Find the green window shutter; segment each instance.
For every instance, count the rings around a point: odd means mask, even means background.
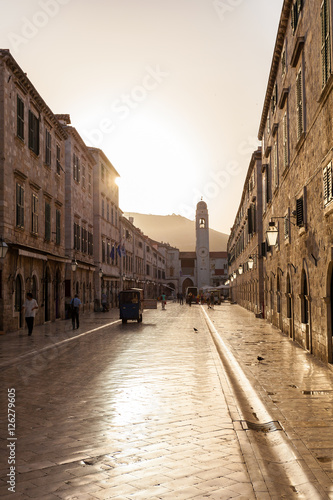
[[[304,224],[304,214],[303,197],[296,200],[296,225],[300,227],[302,227]]]

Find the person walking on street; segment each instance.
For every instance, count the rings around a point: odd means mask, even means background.
[[[24,305],[22,306],[22,310],[25,310],[25,319],[28,329],[28,335],[30,336],[32,335],[33,327],[34,322],[35,312],[38,308],[38,306],[37,302],[33,297],[32,293],[27,293],[27,298],[25,301]]]
[[[165,310],[166,302],[166,295],[164,294],[163,293],[161,297],[162,303],[162,310]]]
[[[189,305],[191,308],[192,300],[192,293],[190,293],[188,299]]]
[[[183,305],[183,293],[180,293],[179,296],[180,305]]]
[[[103,312],[106,312],[107,310],[107,296],[103,291],[101,298],[101,302],[103,310]]]
[[[72,319],[73,331],[75,328],[75,321],[76,323],[77,328],[79,328],[79,313],[81,302],[79,298],[78,299],[78,294],[75,294],[74,298],[71,301],[70,306],[71,304],[72,315]]]

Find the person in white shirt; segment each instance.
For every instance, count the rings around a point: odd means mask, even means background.
[[[28,336],[32,335],[33,328],[35,315],[35,311],[38,309],[38,305],[36,300],[33,297],[32,293],[27,293],[27,298],[22,308],[23,309],[25,310],[25,319],[28,329]]]

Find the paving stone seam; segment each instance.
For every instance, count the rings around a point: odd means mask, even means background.
[[[244,421],[249,414],[249,408],[253,408],[253,414],[269,421],[275,420],[269,414],[267,410],[237,361],[230,350],[217,331],[208,315],[202,306],[200,306],[203,315],[223,366],[226,378],[231,394],[231,398],[234,402],[238,414],[241,415]],[[296,470],[293,483],[297,484],[297,475],[302,471],[307,477],[312,475],[313,481],[307,480],[308,486],[312,488],[311,496],[311,500],[318,499],[329,499],[329,497],[316,479],[315,475],[311,471],[306,464],[304,460],[297,460],[293,449],[294,445],[284,431],[278,431],[281,438],[281,443],[284,448],[284,455],[287,448],[289,457],[285,458],[276,456],[278,446],[268,446],[267,451],[271,453],[270,461],[275,462],[276,466],[282,468],[280,479],[286,475],[283,469],[283,464],[293,461]],[[262,445],[258,445],[258,433],[255,431],[240,431],[236,425],[235,429],[240,440],[242,433],[246,433],[247,441],[252,449],[249,455],[249,447],[240,444],[248,470],[249,475],[251,478],[255,494],[261,495],[263,491],[261,485],[258,490],[253,475],[250,474],[251,470],[257,474],[259,469],[261,472],[261,476],[271,494],[275,495],[271,487],[269,489],[265,478],[267,472],[265,469],[265,463],[268,459],[262,456]],[[245,384],[252,394],[250,401],[241,383]],[[235,412],[233,409],[230,413],[234,423],[236,423]],[[254,469],[251,467],[254,456],[257,463]],[[266,433],[266,437],[271,437]],[[286,480],[290,479],[287,475]]]

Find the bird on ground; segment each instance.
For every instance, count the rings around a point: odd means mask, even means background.
[[[264,358],[260,356],[257,356],[257,359],[259,362],[264,360]]]
[[[196,332],[197,332],[199,331],[195,328],[192,329]]]

